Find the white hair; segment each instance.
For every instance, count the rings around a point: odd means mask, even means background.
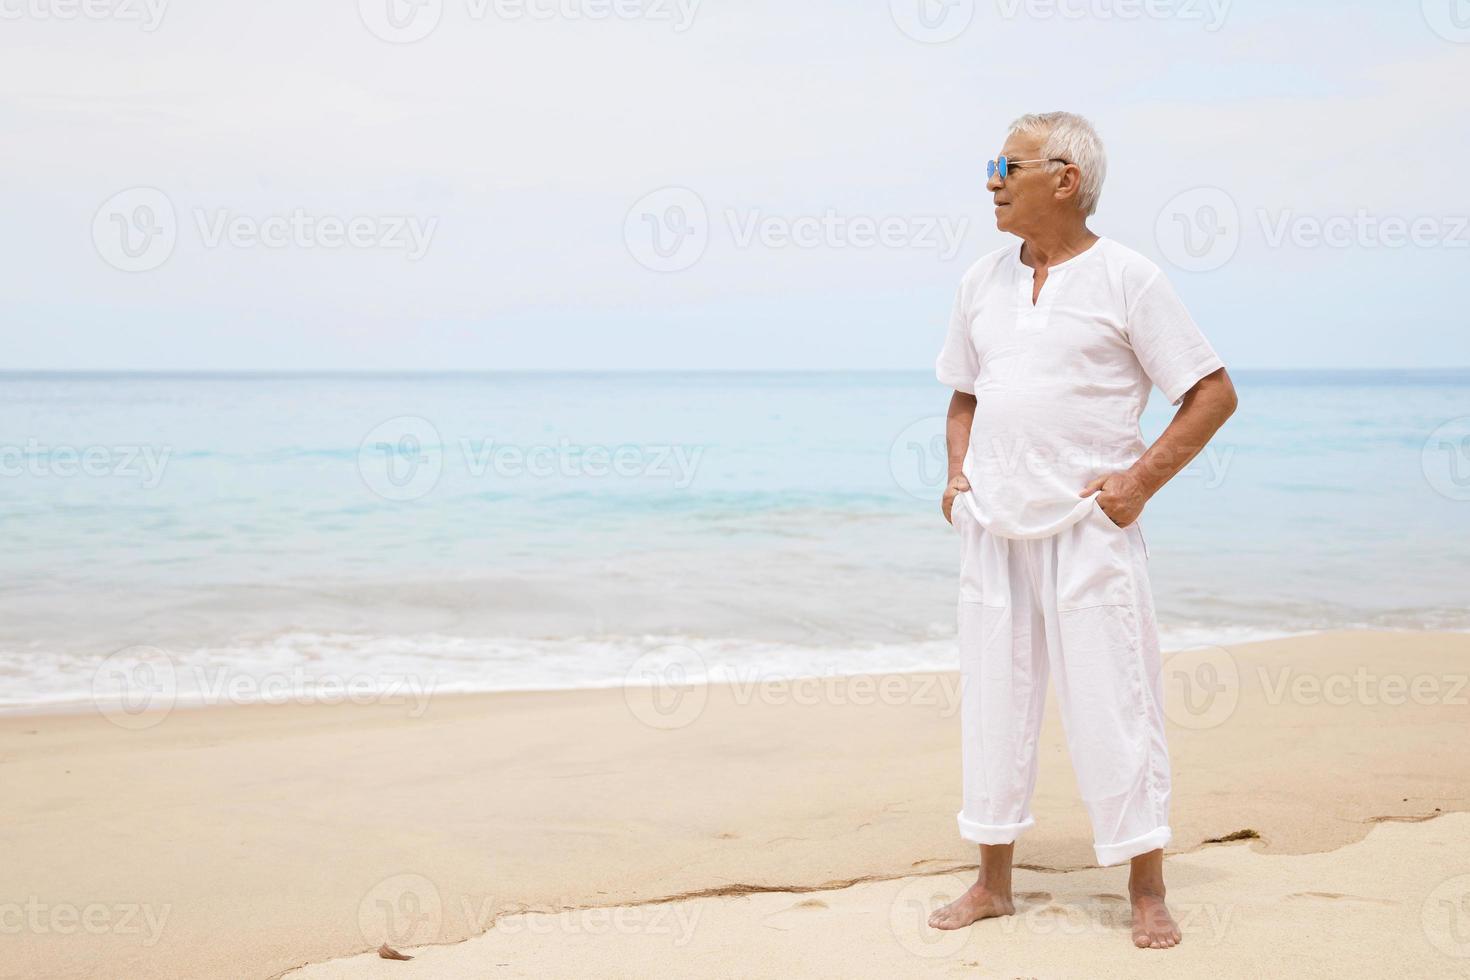
[[[1077,202],[1084,215],[1094,215],[1106,173],[1106,158],[1102,141],[1089,121],[1080,115],[1061,111],[1024,115],[1011,124],[1009,133],[1033,136],[1041,140],[1040,156],[1044,158],[1059,158],[1078,166],[1081,173]],[[1056,168],[1062,164],[1050,164]]]

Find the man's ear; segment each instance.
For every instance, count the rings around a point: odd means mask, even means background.
[[[1060,179],[1054,197],[1058,200],[1065,200],[1075,198],[1080,189],[1080,169],[1070,164],[1065,166],[1060,175]]]

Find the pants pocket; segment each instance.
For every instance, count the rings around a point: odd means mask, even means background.
[[[1057,558],[1057,608],[1059,612],[1107,605],[1132,605],[1133,591],[1129,563],[1132,545],[1130,529],[1117,527],[1094,499],[1094,505],[1085,517],[1066,531],[1059,543]]]
[[[960,578],[959,598],[962,603],[975,603],[990,607],[1003,608],[1010,604],[1008,571],[1009,553],[1007,541],[988,532],[974,520],[973,515],[966,514],[957,525],[961,535]]]

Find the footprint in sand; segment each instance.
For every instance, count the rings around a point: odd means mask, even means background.
[[[1127,903],[1127,899],[1123,895],[1114,893],[1096,893],[1087,897],[1098,901],[1112,903]]]

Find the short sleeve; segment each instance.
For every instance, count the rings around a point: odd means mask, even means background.
[[[1129,340],[1135,355],[1152,383],[1162,391],[1171,403],[1177,405],[1188,391],[1202,378],[1222,368],[1223,362],[1203,335],[1165,275],[1159,270],[1131,305],[1127,327]]]
[[[979,361],[970,332],[966,283],[962,283],[956,296],[944,344],[936,362],[936,374],[939,381],[945,385],[958,391],[973,395],[979,370]]]

